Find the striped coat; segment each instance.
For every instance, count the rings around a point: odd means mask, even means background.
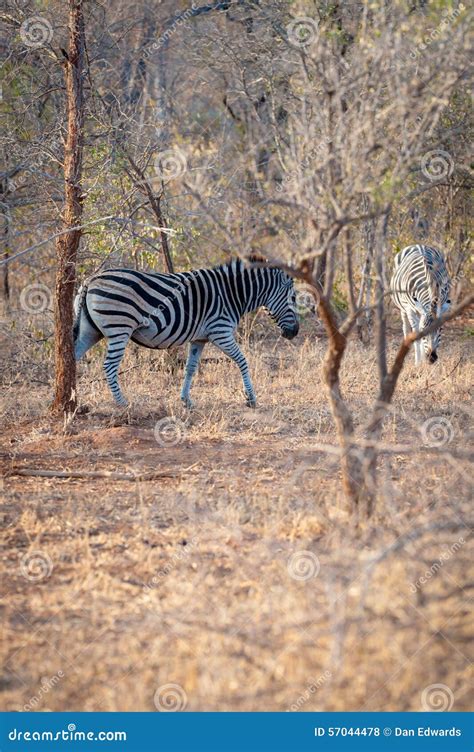
[[[75,301],[75,316],[74,335],[76,360],[80,359],[94,344],[104,337],[107,341],[107,353],[104,365],[107,380],[116,403],[120,405],[128,404],[118,384],[118,369],[129,339],[145,347],[163,349],[190,342],[181,397],[186,406],[191,406],[190,387],[206,342],[211,342],[236,362],[241,372],[248,404],[254,407],[256,400],[246,360],[235,340],[235,331],[242,316],[261,307],[265,307],[281,329],[283,336],[290,339],[296,335],[299,328],[295,305],[295,292],[292,279],[276,267],[256,268],[247,266],[239,259],[217,267],[173,274],[150,273],[126,269],[111,269],[98,274],[81,287]]]
[[[437,249],[424,245],[413,245],[407,247],[398,253],[395,258],[393,275],[391,281],[391,289],[394,302],[401,312],[404,336],[408,335],[410,331],[419,331],[430,325],[434,319],[445,313],[449,308],[450,280],[443,255]],[[424,355],[431,364],[438,359],[437,351],[440,343],[441,329],[437,329],[430,335],[415,343],[415,364],[420,364]]]

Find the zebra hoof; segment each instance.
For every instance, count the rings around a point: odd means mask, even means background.
[[[251,408],[256,408],[256,398],[247,398],[246,403],[247,406]]]
[[[181,398],[183,404],[185,408],[190,410],[194,408],[195,404],[191,399],[187,398]]]

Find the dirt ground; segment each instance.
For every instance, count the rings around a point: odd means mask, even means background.
[[[291,343],[262,332],[245,345],[259,403],[256,411],[245,407],[238,369],[210,347],[193,387],[194,411],[186,412],[178,402],[182,366],[171,367],[168,355],[131,347],[122,365],[122,387],[133,403],[127,412],[115,410],[101,374],[100,346],[79,369],[80,402],[89,408],[67,424],[52,418],[47,409],[52,396],[52,362],[48,349],[7,332],[6,357],[2,365],[2,623],[0,693],[2,710],[146,711],[151,710],[373,710],[468,709],[472,677],[469,653],[470,603],[473,585],[470,543],[472,489],[468,458],[472,348],[463,323],[453,326],[444,338],[440,361],[433,367],[406,366],[383,434],[387,452],[380,460],[377,508],[374,517],[357,530],[342,498],[337,456],[321,446],[336,445],[334,427],[321,377],[321,364],[326,344],[318,324],[306,322],[299,337]],[[358,425],[366,417],[375,393],[375,352],[353,341],[343,367],[342,386]],[[37,477],[37,472],[65,473],[66,477]],[[390,334],[392,357],[398,336]]]

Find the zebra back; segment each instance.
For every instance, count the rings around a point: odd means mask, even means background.
[[[437,316],[449,301],[450,281],[444,257],[437,249],[423,245],[413,245],[405,248],[396,255],[394,262],[394,271],[391,282],[391,288],[395,304],[402,310],[410,308],[426,315]]]

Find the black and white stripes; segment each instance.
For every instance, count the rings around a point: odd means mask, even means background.
[[[118,385],[117,373],[129,339],[145,347],[162,349],[190,342],[190,347],[181,397],[186,406],[191,406],[190,389],[205,343],[212,342],[237,363],[241,372],[248,404],[254,407],[256,400],[246,360],[235,340],[235,331],[242,316],[263,306],[281,328],[283,336],[290,339],[296,335],[299,328],[295,305],[295,292],[291,278],[277,268],[258,268],[246,266],[240,259],[215,268],[172,274],[145,273],[128,269],[114,269],[101,272],[80,289],[75,301],[76,320],[74,330],[76,360],[80,359],[90,348],[104,336],[107,340],[107,353],[104,365],[107,380],[115,400],[120,405],[128,404]]]
[[[447,311],[450,305],[449,295],[450,289],[450,280],[444,258],[438,250],[424,245],[413,245],[405,248],[396,255],[393,275],[391,281],[391,289],[394,301],[401,312],[404,336],[411,331],[419,331],[430,325],[433,320]],[[441,330],[438,329],[430,335],[415,343],[415,361],[417,365],[421,363],[423,350],[429,362],[434,363],[438,357],[437,352],[440,341]]]

